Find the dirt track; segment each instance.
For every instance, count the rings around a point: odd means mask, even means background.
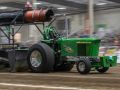
[[[36,73],[0,73],[0,90],[33,90],[82,90],[87,89],[104,90],[120,90],[120,66],[117,67],[113,68],[112,68],[105,74],[99,74],[96,72],[91,72],[90,74],[86,75],[81,75],[75,70],[70,71],[72,72],[60,73],[61,72],[57,73],[42,74]]]

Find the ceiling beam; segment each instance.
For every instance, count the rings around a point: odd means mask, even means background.
[[[24,8],[24,4],[15,2],[2,2],[4,3],[0,3],[0,6],[4,6],[16,8]]]
[[[82,9],[86,9],[87,7],[87,5],[85,4],[81,4],[70,1],[64,0],[36,0],[39,1],[48,2],[48,3],[61,5],[75,8]]]
[[[120,3],[120,0],[106,0],[109,1],[117,3]]]

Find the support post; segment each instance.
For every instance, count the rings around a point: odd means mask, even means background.
[[[90,31],[90,35],[91,37],[94,31],[94,0],[89,0],[89,19]]]
[[[14,27],[15,29],[14,25],[11,26],[12,30],[12,39],[13,51],[15,48],[15,42],[14,38],[15,34]]]
[[[66,15],[64,15],[65,17],[65,24],[66,36],[68,39],[69,30],[68,21],[68,17],[67,19]]]

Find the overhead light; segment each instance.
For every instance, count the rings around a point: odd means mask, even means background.
[[[0,9],[3,10],[9,8],[5,6],[1,6]]]
[[[61,7],[56,9],[60,10],[65,10],[67,8],[63,7]]]
[[[55,16],[61,16],[61,14],[55,14]]]
[[[101,6],[102,5],[106,5],[108,3],[99,3],[95,4]]]
[[[37,2],[32,4],[39,5],[43,3]]]

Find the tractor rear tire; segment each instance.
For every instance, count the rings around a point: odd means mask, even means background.
[[[104,73],[108,71],[109,69],[109,67],[104,67],[100,68],[95,69],[100,73]]]
[[[53,70],[54,64],[54,51],[47,45],[43,43],[39,43],[34,45],[29,49],[27,60],[28,61],[28,65],[32,72],[39,73],[47,73]]]
[[[91,70],[91,63],[89,59],[88,58],[84,58],[86,59],[81,60],[78,62],[77,63],[76,67],[78,72],[81,74],[88,74]]]
[[[58,71],[63,72],[71,71],[72,67],[73,69],[74,63],[66,63],[68,64],[63,64],[54,68],[54,71]]]

